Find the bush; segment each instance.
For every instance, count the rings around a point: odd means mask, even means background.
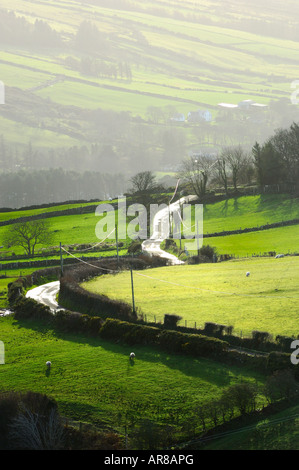
[[[94,294],[87,291],[80,287],[80,286],[72,277],[63,277],[60,282],[59,303],[70,309],[74,308],[82,313],[86,313],[91,316],[95,316],[104,318],[111,317],[117,317],[126,320],[135,320],[138,316],[132,311],[132,307],[124,302],[113,300],[104,295]]]
[[[268,372],[272,373],[278,370],[282,370],[291,368],[292,364],[291,363],[290,354],[286,353],[273,351],[274,352],[270,352],[268,356],[267,367]]]
[[[228,343],[225,342],[216,338],[211,338],[203,335],[182,333],[177,331],[166,330],[162,330],[159,336],[159,345],[168,351],[176,353],[183,353],[198,356],[211,356],[220,354],[227,349]]]
[[[281,335],[277,335],[276,337],[276,341],[277,343],[281,348],[284,352],[290,352],[291,350],[291,343],[293,342],[295,338]]]
[[[177,325],[177,324],[182,318],[181,316],[173,314],[165,314],[164,317],[164,327],[168,329],[176,329]]]
[[[52,321],[53,319],[53,315],[50,308],[37,302],[33,299],[22,297],[14,306],[14,314],[16,319],[34,319]]]
[[[256,331],[252,331],[252,337],[254,344],[255,345],[257,346],[268,341],[271,341],[272,336],[267,332]]]
[[[199,255],[200,255],[207,258],[211,261],[213,260],[217,253],[215,248],[210,246],[211,245],[203,245],[199,250]]]
[[[160,331],[158,328],[145,325],[140,325],[114,319],[108,318],[101,327],[100,332],[101,336],[107,339],[118,340],[120,339],[126,343],[131,345],[136,344],[155,344],[157,340]]]
[[[161,248],[171,252],[175,254],[179,254],[180,251],[175,241],[176,240],[171,239],[167,239],[161,244]]]
[[[127,250],[128,253],[130,254],[134,254],[142,252],[142,242],[139,240],[133,240],[130,244]]]
[[[215,323],[210,322],[206,322],[205,325],[204,329],[204,333],[208,335],[209,336],[221,336],[226,332],[227,334],[231,334],[233,327],[231,326],[227,326]]]

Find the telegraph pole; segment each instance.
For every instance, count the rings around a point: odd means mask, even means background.
[[[119,253],[118,238],[118,228],[116,224],[115,228],[116,232],[116,239],[117,255],[117,261],[119,264]]]
[[[63,276],[63,264],[62,249],[62,245],[60,241],[60,262],[61,272],[61,276]]]
[[[199,240],[198,225],[198,220],[196,224],[197,226],[197,237],[196,235],[197,239],[197,251],[199,257]]]
[[[130,267],[131,275],[131,281],[132,297],[133,309],[133,313],[135,313],[135,306],[134,291],[133,275],[132,267],[131,269]]]

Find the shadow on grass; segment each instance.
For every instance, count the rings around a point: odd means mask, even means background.
[[[129,374],[133,367],[137,369],[142,366],[142,362],[162,364],[168,368],[179,371],[186,376],[198,378],[212,384],[222,387],[230,385],[232,377],[240,377],[240,380],[259,376],[261,375],[252,370],[242,367],[228,365],[220,361],[201,357],[195,358],[195,357],[167,352],[157,346],[133,345],[126,344],[119,341],[115,342],[85,334],[68,333],[55,329],[51,326],[41,322],[29,320],[15,320],[14,325],[20,328],[32,329],[38,332],[42,335],[52,335],[55,340],[70,341],[80,344],[85,344],[97,348],[102,348],[111,353],[116,354],[124,359],[124,367],[127,363],[127,373]],[[130,359],[130,354],[133,350],[135,354],[134,360]]]

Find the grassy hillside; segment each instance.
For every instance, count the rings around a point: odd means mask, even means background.
[[[217,203],[204,205],[203,220],[204,233],[212,233],[254,227],[258,227],[263,225],[295,219],[299,219],[299,199],[288,195],[277,194],[269,194],[267,195],[247,196],[235,198],[231,198]]]
[[[287,257],[282,259],[266,258],[228,261],[223,263],[211,264],[173,266],[153,269],[142,272],[134,272],[134,295],[136,307],[147,316],[148,321],[154,321],[154,315],[157,321],[163,321],[164,314],[175,314],[182,316],[181,325],[204,327],[205,322],[213,322],[234,327],[235,334],[251,335],[252,330],[268,331],[272,335],[282,334],[296,337],[299,333],[297,320],[299,295],[297,282],[299,271],[299,257]],[[130,272],[124,272],[117,275],[106,275],[83,283],[83,287],[91,291],[107,295],[112,298],[121,299],[131,304],[132,300]],[[247,270],[251,273],[249,277],[245,277]]]
[[[172,425],[179,430],[174,420],[173,411],[179,410],[181,423],[187,419],[196,404],[204,403],[220,395],[223,390],[233,384],[247,381],[262,384],[265,379],[259,374],[247,371],[246,368],[231,367],[208,360],[166,354],[152,348],[138,346],[134,347],[136,358],[133,364],[129,361],[130,347],[80,335],[64,334],[49,330],[37,322],[19,322],[10,317],[0,318],[1,339],[5,345],[5,365],[1,366],[1,381],[0,390],[33,391],[42,393],[52,397],[57,401],[62,415],[82,421],[105,425],[123,430],[119,423],[119,416],[130,410],[142,418],[148,418],[159,424]],[[50,373],[46,369],[46,360],[51,360],[52,366]]]

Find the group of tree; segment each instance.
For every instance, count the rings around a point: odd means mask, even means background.
[[[182,162],[180,171],[178,173],[178,177],[182,178],[182,181],[186,183],[192,192],[200,198],[205,196],[209,187],[218,185],[224,188],[226,194],[228,194],[229,185],[231,185],[236,193],[240,181],[248,182],[248,176],[252,171],[252,163],[248,154],[240,145],[223,148],[218,156],[202,155],[198,155],[187,158]]]
[[[294,183],[298,182],[299,172],[299,126],[297,123],[293,123],[289,129],[280,129],[262,145],[255,143],[252,152],[257,174],[257,179],[260,185],[286,183]]]
[[[293,123],[289,129],[278,129],[266,142],[261,145],[256,142],[250,152],[239,145],[223,147],[217,156],[213,155],[203,154],[192,156],[183,161],[178,175],[188,186],[192,192],[200,198],[206,195],[207,189],[217,185],[223,188],[226,194],[228,194],[230,185],[235,193],[238,189],[238,185],[251,183],[262,187],[266,185],[275,185],[284,183],[296,185],[298,183],[299,171],[299,124]]]
[[[113,79],[124,79],[128,81],[132,81],[132,70],[130,65],[127,61],[123,61],[105,60],[96,58],[89,55],[84,55],[79,59],[72,56],[67,56],[64,60],[64,64],[71,69],[79,71],[81,74],[86,75],[97,77]]]
[[[59,47],[63,44],[59,34],[53,29],[52,29],[46,21],[36,19],[34,23],[31,23],[23,17],[17,16],[14,12],[1,9],[0,12],[0,42],[4,44],[35,47]]]
[[[243,382],[232,385],[224,390],[219,398],[208,402],[192,409],[192,414],[186,425],[190,432],[194,434],[200,424],[203,431],[206,431],[211,424],[215,426],[225,423],[232,419],[238,415],[244,416],[252,412],[256,411],[258,406],[260,406],[259,400],[263,397],[268,405],[277,403],[283,400],[289,401],[298,396],[298,383],[290,370],[283,370],[275,372],[267,377],[264,386],[260,387],[255,383]]]

